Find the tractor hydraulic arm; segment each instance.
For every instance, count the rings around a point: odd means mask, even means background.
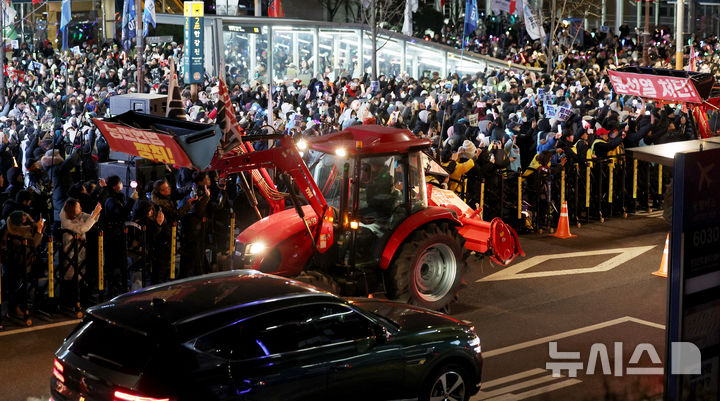
[[[311,233],[317,249],[323,253],[332,242],[332,210],[328,205],[323,195],[298,152],[291,138],[285,135],[261,135],[253,137],[247,137],[247,140],[262,139],[274,139],[279,141],[279,146],[265,150],[233,155],[227,155],[213,160],[210,169],[219,170],[226,174],[242,172],[267,168],[275,168],[288,175],[292,178],[292,182],[287,182],[288,185],[297,185],[300,192],[312,208],[321,224],[308,224],[308,231],[312,231],[309,226],[315,226],[315,232]],[[300,208],[295,201],[295,208]],[[301,217],[306,220],[304,215],[300,213]]]

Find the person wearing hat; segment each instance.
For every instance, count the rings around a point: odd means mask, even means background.
[[[613,130],[611,131],[604,127],[597,128],[596,137],[592,144],[586,158],[592,168],[592,159],[602,159],[606,158],[622,144],[622,140],[627,136],[625,132],[619,135],[617,131],[617,124],[608,126]]]
[[[475,166],[475,161],[482,150],[477,148],[471,140],[464,140],[462,144],[452,156],[451,161],[448,166],[452,171],[449,178],[449,189],[459,194],[461,194],[464,188],[463,181],[463,176],[472,170]]]

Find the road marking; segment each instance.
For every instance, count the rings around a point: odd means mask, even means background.
[[[620,324],[630,322],[645,325],[664,330],[665,326],[660,324],[628,316],[623,317],[596,324],[576,329],[570,330],[565,332],[528,341],[496,349],[482,352],[483,357],[487,358],[508,353],[527,348],[569,337],[601,329]]]
[[[538,368],[534,369],[507,376],[482,383],[482,388],[494,387],[505,383],[514,381],[528,377],[538,375],[543,373],[547,373],[547,369]]]
[[[569,379],[561,382],[551,384],[547,386],[542,387],[525,392],[516,394],[505,394],[502,396],[489,399],[487,401],[512,401],[521,400],[557,390],[577,384],[581,383],[582,381],[578,379]]]
[[[5,336],[35,331],[70,325],[81,323],[82,319],[76,319],[74,320],[66,321],[31,327],[8,331],[0,332],[0,337]]]
[[[470,399],[471,401],[490,400],[520,400],[566,387],[583,382],[578,379],[570,379],[557,382],[558,378],[548,374],[548,370],[537,368],[504,377],[483,383],[482,388],[483,390]],[[503,384],[508,383],[529,377],[541,375],[543,376],[502,387],[492,390],[488,390]],[[555,383],[520,393],[512,393],[512,392],[529,388],[550,382],[555,381]]]
[[[477,282],[507,280],[557,276],[590,273],[605,272],[621,265],[655,247],[655,245],[624,248],[604,249],[590,251],[543,255],[535,256],[499,271],[486,277],[476,280]],[[619,254],[593,267],[587,268],[572,269],[525,273],[521,272],[540,264],[549,260],[600,255],[604,255],[608,254]]]
[[[635,215],[640,217],[657,218],[663,218],[663,215],[664,211],[662,210],[655,210],[657,211],[650,212],[642,211],[635,213]]]

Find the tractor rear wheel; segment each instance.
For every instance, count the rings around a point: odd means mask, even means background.
[[[440,225],[432,224],[418,230],[401,246],[388,271],[386,283],[388,296],[393,299],[409,303],[430,309],[439,310],[446,307],[453,301],[463,282],[466,266],[464,255],[463,240],[455,229],[445,223]]]

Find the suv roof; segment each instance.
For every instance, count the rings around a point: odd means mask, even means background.
[[[292,297],[310,296],[323,293],[315,287],[279,276],[269,275],[253,270],[236,270],[205,275],[171,282],[139,290],[119,296],[107,302],[88,309],[88,313],[93,316],[123,327],[146,334],[200,318],[230,310]]]

